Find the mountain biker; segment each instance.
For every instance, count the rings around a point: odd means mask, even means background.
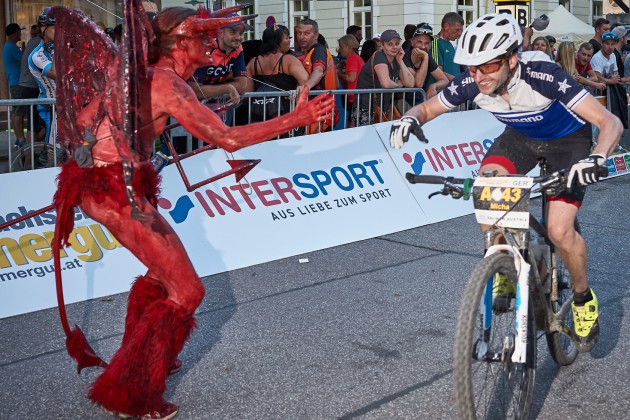
[[[549,237],[556,247],[573,280],[574,290],[573,314],[575,338],[580,351],[590,351],[596,344],[599,334],[597,297],[587,283],[586,272],[587,256],[584,238],[575,230],[574,223],[585,192],[585,185],[599,181],[598,168],[606,164],[606,159],[618,143],[622,132],[621,121],[604,108],[569,75],[540,52],[517,52],[522,41],[521,29],[510,14],[488,14],[473,22],[460,37],[455,57],[457,63],[468,66],[468,70],[453,79],[440,94],[409,110],[404,117],[391,127],[390,146],[399,149],[413,133],[420,141],[427,142],[420,126],[470,99],[506,124],[506,130],[495,140],[481,164],[479,172],[496,171],[498,175],[528,173],[536,164],[538,157],[545,157],[551,171],[569,167],[568,186],[573,188],[549,198],[547,221]],[[496,278],[493,290],[494,299],[514,297],[513,285],[506,278]],[[600,129],[599,141],[592,151],[591,128],[587,121]],[[489,227],[481,226],[484,231]]]
[[[54,42],[56,19],[49,16],[51,8],[49,7],[42,11],[38,18],[38,26],[40,30],[42,40],[39,44],[31,53],[28,58],[28,63],[29,69],[36,81],[40,91],[39,98],[55,98],[56,80],[57,77],[55,65],[53,60],[54,52]],[[45,123],[46,127],[45,141],[51,144],[55,142],[56,130],[52,127],[56,127],[56,113],[52,112],[52,105],[46,104],[36,106],[41,118]]]

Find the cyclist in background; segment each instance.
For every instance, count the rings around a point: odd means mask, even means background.
[[[42,41],[39,44],[28,57],[28,66],[36,81],[40,91],[39,98],[55,98],[56,81],[56,75],[55,66],[53,61],[54,49],[55,23],[55,19],[48,17],[50,7],[45,9],[38,18],[38,25],[40,28]],[[52,105],[38,105],[37,108],[40,116],[46,125],[46,142],[51,144],[55,143],[56,129],[52,130],[56,125],[56,117],[52,110]]]
[[[539,157],[545,157],[550,171],[570,167],[567,190],[549,198],[547,219],[548,233],[572,278],[574,286],[574,301],[573,305],[574,333],[579,351],[591,351],[599,337],[598,304],[595,294],[588,286],[586,274],[587,256],[584,239],[575,229],[575,220],[585,192],[585,185],[599,181],[598,167],[606,165],[606,159],[618,143],[622,132],[622,123],[543,53],[534,51],[517,54],[523,38],[518,24],[510,14],[488,14],[473,22],[460,37],[455,59],[456,63],[468,66],[468,70],[453,79],[442,92],[428,101],[409,110],[404,117],[392,126],[390,137],[391,146],[399,149],[413,133],[420,141],[428,142],[420,128],[423,124],[469,100],[493,114],[497,119],[506,124],[506,129],[495,141],[482,162],[479,172],[496,171],[498,175],[527,173],[534,168]],[[515,294],[511,281],[501,276],[495,279],[493,295],[494,302],[508,303]],[[600,129],[599,141],[592,151],[592,132],[588,121]]]

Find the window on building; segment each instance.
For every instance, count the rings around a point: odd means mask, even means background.
[[[241,10],[240,15],[251,15],[255,13],[253,3],[251,0],[237,0],[236,5],[240,5],[249,4],[249,6]],[[246,21],[252,28],[252,30],[244,32],[243,37],[243,41],[255,39],[256,38],[254,29],[255,27],[255,23],[254,19]]]
[[[372,4],[372,0],[351,0],[348,2],[349,8],[349,16],[351,17],[349,25],[356,25],[362,28],[363,40],[372,39],[373,35],[373,23]]]
[[[478,14],[478,0],[457,0],[457,11],[463,19],[466,25],[470,24],[477,18]]]
[[[292,22],[292,26],[289,31],[293,31],[293,28],[297,26],[301,20],[305,19],[310,17],[310,9],[309,0],[290,0],[289,3],[289,8],[290,22]]]
[[[594,26],[596,20],[603,17],[603,2],[601,1],[596,1],[594,0],[592,3],[592,25]]]
[[[568,11],[572,13],[573,12],[572,8],[572,4],[571,0],[559,0],[559,4],[563,6]]]

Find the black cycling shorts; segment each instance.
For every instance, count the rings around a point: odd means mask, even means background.
[[[582,128],[571,134],[554,140],[539,141],[528,138],[511,127],[507,126],[504,132],[495,140],[482,161],[481,166],[491,163],[501,165],[511,174],[528,174],[537,164],[537,158],[545,157],[549,174],[560,169],[568,169],[576,162],[589,156],[592,148],[592,129],[590,124],[585,124]],[[579,207],[585,193],[585,186],[578,186],[570,190],[565,191],[556,196],[550,197],[549,200],[559,200],[572,203]]]
[[[39,88],[31,88],[23,86],[18,86],[18,90],[15,97],[12,99],[34,99],[38,98],[39,94]],[[24,117],[30,118],[30,111],[33,107],[33,113],[36,119],[39,118],[37,114],[37,105],[20,105],[13,108],[16,114],[16,115]]]

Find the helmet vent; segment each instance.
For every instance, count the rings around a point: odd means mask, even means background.
[[[473,53],[477,38],[477,36],[476,35],[472,35],[468,44],[468,53],[471,54]]]
[[[495,48],[498,48],[504,43],[508,40],[509,36],[506,34],[502,34],[501,36],[495,45]]]
[[[486,35],[483,40],[479,49],[480,52],[482,52],[486,50],[489,43],[493,36],[492,34],[486,34]]]

